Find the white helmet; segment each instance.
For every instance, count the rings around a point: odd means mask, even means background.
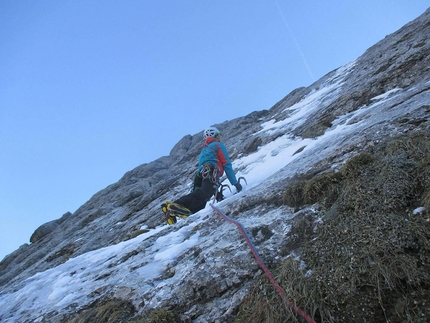
[[[204,138],[205,139],[210,137],[219,138],[220,134],[220,132],[217,128],[213,127],[209,127],[208,129],[204,130],[203,134]]]

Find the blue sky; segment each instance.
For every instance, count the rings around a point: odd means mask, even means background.
[[[171,149],[184,135],[196,133],[210,125],[242,116],[257,110],[268,109],[297,87],[308,86],[327,73],[357,58],[369,47],[423,13],[429,7],[428,0],[400,1],[309,1],[297,2],[278,0],[200,0],[58,1],[2,0],[0,7],[0,259],[27,241],[39,225],[62,216],[67,211],[73,212],[100,190],[120,179],[124,173],[139,165],[169,154]]]

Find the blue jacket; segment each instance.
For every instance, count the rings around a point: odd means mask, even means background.
[[[221,177],[225,172],[228,179],[232,185],[237,185],[238,181],[236,177],[226,148],[223,143],[212,137],[206,139],[199,157],[199,172],[201,169],[203,164],[209,163],[219,168],[220,172]]]

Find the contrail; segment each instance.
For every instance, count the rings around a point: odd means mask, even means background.
[[[275,3],[278,9],[280,15],[294,42],[300,54],[308,72],[312,80],[314,81],[316,80],[311,70],[303,53],[296,39],[292,30],[289,26],[276,0],[274,0]]]

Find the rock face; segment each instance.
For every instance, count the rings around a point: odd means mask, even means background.
[[[59,219],[48,222],[42,225],[38,228],[35,231],[30,238],[30,243],[35,243],[41,240],[46,236],[56,229],[59,226],[68,218],[73,215],[69,212],[67,212]]]
[[[264,261],[271,263],[280,260],[280,250],[289,227],[299,218],[293,209],[279,204],[281,192],[295,175],[312,171],[316,173],[338,168],[348,159],[387,137],[418,130],[430,131],[430,9],[424,14],[371,47],[355,61],[329,73],[309,87],[296,89],[268,110],[254,112],[246,116],[216,125],[223,133],[223,139],[233,160],[242,160],[285,135],[305,143],[295,152],[301,155],[261,183],[246,191],[246,198],[224,202],[223,207],[225,211],[239,218],[251,231],[260,250],[264,250]],[[81,255],[126,241],[145,231],[160,228],[164,221],[159,209],[163,200],[176,198],[187,192],[200,150],[202,133],[184,136],[173,148],[169,156],[164,156],[150,163],[141,165],[128,172],[117,182],[96,193],[73,214],[67,213],[57,220],[46,223],[39,227],[30,238],[31,244],[25,245],[4,259],[0,264],[0,301],[7,302],[8,296],[25,287],[29,278],[34,279],[34,275],[70,263]],[[237,306],[260,274],[258,267],[235,230],[222,236],[215,234],[224,224],[220,220],[206,217],[189,231],[190,240],[197,230],[202,243],[183,252],[172,267],[167,268],[160,280],[171,278],[183,270],[184,278],[161,293],[162,287],[155,288],[155,279],[145,286],[129,286],[114,268],[135,258],[132,273],[140,256],[140,267],[145,265],[144,258],[160,237],[167,236],[174,229],[168,226],[141,243],[140,248],[127,251],[120,260],[110,262],[107,266],[111,270],[94,278],[100,284],[84,301],[53,311],[48,307],[35,314],[30,311],[22,311],[22,322],[60,322],[91,303],[104,298],[119,298],[132,303],[138,313],[146,313],[156,307],[170,305],[179,310],[185,322],[227,322],[237,310]],[[346,133],[335,143],[317,139],[329,131],[351,125],[355,126],[353,133]],[[0,309],[0,320],[5,321],[15,315],[11,310],[4,312]],[[270,151],[273,156],[279,153],[284,147],[279,147]],[[236,165],[238,171],[249,171],[240,163]],[[174,230],[185,230],[186,225],[181,223]],[[194,269],[190,272],[184,272],[191,262]],[[296,106],[301,106],[303,112],[297,113]]]

